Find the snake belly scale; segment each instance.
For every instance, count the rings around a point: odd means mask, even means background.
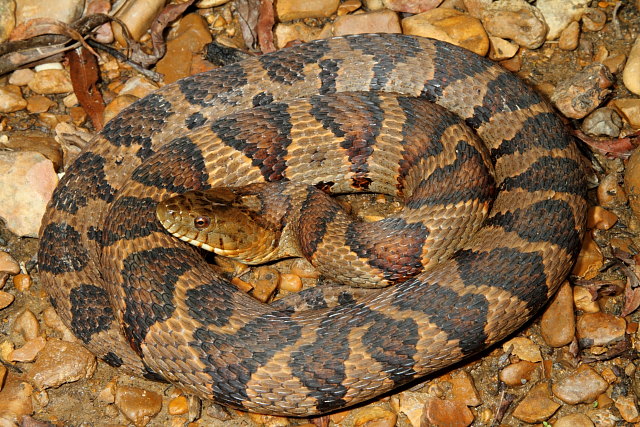
[[[586,212],[585,187],[579,152],[549,104],[517,78],[484,58],[443,42],[400,35],[357,35],[309,43],[258,57],[176,82],[134,103],[109,122],[68,169],[53,196],[43,220],[38,258],[41,280],[61,318],[92,352],[112,365],[146,377],[167,380],[190,392],[235,408],[282,415],[308,416],[340,409],[371,398],[476,353],[514,332],[544,305],[566,277],[579,250]],[[297,138],[288,133],[287,100],[352,91],[379,91],[427,99],[455,113],[485,142],[495,174],[496,198],[484,224],[452,258],[405,281],[362,297],[343,298],[337,305],[301,311],[261,304],[232,286],[220,274],[199,260],[197,250],[167,234],[154,216],[158,202],[176,194],[215,187],[287,180],[289,151]],[[266,142],[242,139],[243,130],[253,125],[225,118],[237,111],[271,105],[264,118],[279,137]],[[210,152],[202,150],[215,136],[220,140]],[[366,156],[352,156],[365,165]],[[360,174],[356,187],[368,178]],[[338,161],[349,162],[346,153]]]

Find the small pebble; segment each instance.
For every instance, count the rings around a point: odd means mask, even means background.
[[[640,415],[636,401],[636,399],[632,396],[621,396],[615,399],[615,406],[624,420],[630,423],[635,423],[640,422]]]
[[[27,99],[27,110],[31,113],[42,113],[47,111],[57,103],[48,98],[44,96],[40,95],[33,95]]]
[[[626,205],[627,199],[627,194],[621,186],[619,182],[620,178],[618,174],[614,173],[609,173],[601,181],[597,191],[598,204],[608,209],[611,208],[617,208]],[[633,153],[629,161],[630,163],[633,158]],[[627,167],[627,172],[628,174],[629,165]],[[634,153],[638,151],[637,149]]]
[[[520,386],[531,381],[532,375],[535,371],[538,365],[538,364],[523,360],[509,365],[502,369],[499,374],[499,379],[506,384],[510,386]]]
[[[42,314],[42,318],[45,325],[59,333],[63,340],[69,342],[77,342],[78,340],[62,321],[58,315],[52,307],[47,307]]]
[[[26,86],[32,80],[35,75],[34,71],[28,68],[20,69],[16,70],[10,75],[9,80],[9,84],[19,86]]]
[[[452,385],[452,391],[454,400],[462,403],[467,406],[474,407],[483,403],[475,386],[473,379],[466,371],[454,371],[451,375],[450,381]]]
[[[561,32],[558,43],[559,48],[563,50],[570,51],[575,50],[578,46],[579,39],[580,35],[580,27],[578,22],[575,21],[571,23]]]
[[[474,420],[474,416],[470,409],[462,403],[457,401],[445,400],[434,397],[429,397],[426,402],[421,425],[439,427],[465,427],[471,425]]]
[[[539,47],[544,43],[547,32],[547,27],[543,16],[539,9],[529,4],[524,0],[499,0],[488,5],[483,11],[481,20],[485,29],[490,36],[498,37],[511,40],[521,46],[531,49],[535,49]]]
[[[29,309],[25,309],[22,313],[17,316],[13,324],[12,328],[13,332],[21,334],[25,341],[27,341],[35,338],[39,335],[40,331],[39,325],[38,321],[36,317]]]
[[[529,423],[534,423],[546,420],[554,414],[561,405],[557,403],[549,397],[549,385],[545,382],[534,385],[521,402],[516,407],[512,415],[519,420]]]
[[[568,344],[573,340],[575,332],[575,319],[573,305],[573,294],[572,289],[569,283],[565,281],[551,303],[543,314],[541,322],[541,334],[548,346],[555,347],[561,347]]]
[[[622,117],[632,128],[636,129],[640,129],[640,99],[634,98],[619,98],[611,102]]]
[[[586,313],[578,317],[576,331],[581,347],[604,346],[624,339],[626,328],[626,319],[601,312],[597,313]]]
[[[400,21],[397,13],[387,9],[378,11],[340,16],[336,18],[333,24],[333,35],[337,36],[355,34],[376,32],[385,33],[402,33]]]
[[[591,135],[616,137],[618,136],[623,125],[622,120],[618,113],[614,109],[607,107],[603,107],[591,112],[583,121],[581,125],[582,131]]]
[[[288,274],[284,273],[280,275],[279,289],[290,292],[299,292],[302,288],[302,282],[300,277],[294,274]]]
[[[13,282],[16,289],[20,292],[25,292],[29,290],[32,284],[32,280],[30,276],[27,274],[20,273],[13,277]]]
[[[15,297],[11,294],[4,291],[0,291],[0,309],[6,308],[8,306],[14,301]]]
[[[518,51],[519,47],[518,45],[507,40],[497,37],[489,37],[490,41],[490,45],[489,58],[495,61],[500,61],[514,57]]]
[[[592,279],[598,275],[604,264],[604,257],[598,246],[593,239],[590,233],[586,233],[582,243],[582,247],[575,264],[572,273],[577,276],[586,280]]]
[[[607,210],[600,206],[593,206],[589,208],[587,216],[587,228],[595,228],[601,230],[607,230],[614,226],[618,220],[618,216],[611,211]]]
[[[293,0],[280,0],[276,2],[276,14],[280,22],[292,21],[292,20],[308,18],[320,18],[329,17],[337,11],[340,1],[338,0],[307,0],[303,1]]]
[[[27,102],[22,96],[18,87],[18,92],[11,88],[17,88],[17,86],[8,85],[6,86],[0,86],[0,113],[8,113],[18,111],[23,109],[27,107]]]
[[[406,415],[413,427],[420,427],[422,417],[425,407],[425,402],[429,397],[426,393],[422,393],[407,391],[397,394],[398,398],[397,412],[400,412]]]
[[[504,343],[502,347],[505,352],[507,351],[512,347],[511,353],[519,358],[519,359],[531,362],[538,362],[542,361],[542,357],[539,346],[529,339],[522,337],[516,337]]]
[[[608,57],[601,62],[608,68],[611,73],[616,74],[620,72],[623,68],[626,62],[626,56],[623,54],[613,55]]]
[[[90,378],[93,374],[96,368],[96,361],[94,356],[81,345],[55,339],[49,339],[40,353],[38,358],[31,368],[28,374],[31,382],[39,389],[44,389],[52,387],[57,387],[65,383],[76,381],[83,378]]]
[[[596,400],[598,396],[604,392],[609,386],[608,382],[593,369],[589,365],[583,364],[578,368],[576,372],[570,374],[552,386],[553,394],[565,403],[574,405],[580,403],[591,403]]]
[[[576,413],[568,415],[559,418],[554,424],[553,422],[553,427],[594,427],[593,423],[588,416],[580,413]]]
[[[278,271],[269,267],[259,267],[254,270],[255,280],[252,281],[253,285],[252,295],[261,302],[266,302],[271,299],[277,289],[280,279],[280,275]]]
[[[551,100],[558,109],[566,116],[570,118],[579,119],[584,117],[598,107],[611,92],[610,88],[613,84],[614,78],[609,71],[603,64],[595,63],[585,67],[580,71],[559,83],[551,97]]]
[[[168,413],[171,415],[182,415],[188,413],[188,402],[186,396],[181,395],[174,398],[169,402],[168,409]]]
[[[573,298],[576,309],[577,309],[586,313],[596,313],[600,311],[600,307],[597,301],[593,301],[593,296],[589,290],[581,286],[575,286],[573,289]]]
[[[640,37],[637,37],[629,53],[623,73],[623,82],[626,88],[631,92],[637,95],[640,95]]]
[[[111,380],[101,391],[98,395],[98,400],[107,404],[111,404],[115,402],[115,395],[117,384],[115,380]]]
[[[337,11],[337,15],[340,16],[348,14],[358,9],[362,6],[362,4],[360,0],[346,0],[342,2],[341,2],[339,6]]]
[[[34,78],[29,82],[28,87],[34,92],[42,95],[51,94],[68,93],[73,91],[73,89],[69,75],[67,71],[62,69],[47,69],[36,72]]]
[[[21,347],[17,349],[13,350],[9,356],[9,361],[16,362],[32,362],[44,347],[46,343],[46,339],[43,337],[37,337],[28,341]]]
[[[602,30],[605,25],[607,20],[607,16],[605,12],[599,9],[595,8],[587,8],[584,12],[582,16],[582,26],[584,31],[589,31],[593,32]]]
[[[13,375],[9,374],[5,380],[5,384],[0,393],[0,425],[10,427],[21,425],[17,423],[22,422],[24,417],[32,414],[34,409],[32,400],[33,388],[30,384]]]
[[[547,25],[549,30],[546,36],[546,40],[554,40],[558,38],[563,30],[572,22],[580,19],[585,9],[589,4],[591,0],[537,0],[535,4],[537,9],[541,12]]]
[[[122,414],[128,419],[137,427],[141,427],[147,425],[160,411],[162,407],[162,396],[154,392],[135,387],[123,386],[119,386],[116,391],[115,404]]]
[[[293,261],[291,267],[290,272],[302,278],[318,278],[319,274],[317,270],[305,259],[300,258]]]
[[[132,95],[121,95],[123,96],[118,96],[108,103],[103,113],[104,121],[106,123],[118,114],[122,110],[137,100],[138,98]]]
[[[8,253],[0,250],[0,273],[7,273],[13,275],[20,273],[20,266],[18,262]]]

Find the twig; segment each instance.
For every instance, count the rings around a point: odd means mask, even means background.
[[[622,39],[623,37],[620,27],[620,24],[617,15],[619,10],[622,5],[622,1],[617,1],[616,5],[614,7],[612,15],[612,22],[616,36],[618,39]]]
[[[90,46],[96,49],[101,50],[107,53],[115,58],[120,61],[127,64],[137,71],[153,81],[157,82],[162,80],[161,74],[151,70],[146,69],[140,64],[131,60],[125,55],[119,51],[111,47],[102,44],[94,40],[88,39],[87,42]]]

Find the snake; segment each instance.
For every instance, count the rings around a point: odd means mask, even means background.
[[[89,350],[110,365],[145,378],[170,382],[186,392],[233,408],[262,413],[302,417],[329,413],[366,401],[468,358],[513,334],[544,306],[567,277],[580,249],[586,216],[585,183],[581,155],[564,124],[547,101],[516,76],[487,59],[446,42],[400,34],[362,34],[314,41],[244,60],[169,84],[130,105],[109,121],[66,170],[49,203],[41,226],[38,261],[40,279],[61,319]],[[212,192],[228,202],[241,187],[259,206],[275,199],[291,200],[287,192],[261,197],[250,187],[285,185],[297,179],[302,189],[300,212],[319,193],[383,191],[402,196],[409,206],[419,199],[436,208],[435,223],[453,216],[446,207],[479,206],[481,222],[463,230],[459,246],[428,269],[420,265],[440,255],[424,256],[421,245],[435,228],[408,214],[382,227],[410,226],[391,241],[410,240],[412,249],[398,258],[382,259],[396,243],[359,249],[359,237],[343,231],[338,238],[348,249],[341,249],[325,239],[336,220],[332,206],[307,220],[308,243],[299,245],[313,258],[321,250],[336,259],[332,271],[351,263],[370,268],[386,285],[363,293],[344,291],[328,303],[321,285],[266,305],[235,287],[219,269],[204,260],[200,249],[171,235],[156,216],[172,197],[195,192],[205,197]],[[485,149],[468,148],[454,137],[453,149],[440,143],[450,129],[464,126],[481,140]],[[469,194],[466,187],[481,187],[465,177],[477,165],[493,172],[487,190]],[[418,121],[416,117],[428,104],[452,112],[442,125],[432,117]],[[415,145],[424,122],[431,124],[427,145]],[[435,182],[436,196],[421,195],[420,189],[424,181]],[[340,106],[345,98],[359,101],[357,114]],[[459,175],[462,185],[440,183],[440,177]],[[338,143],[317,143],[317,134],[331,134]],[[242,211],[267,230],[272,223]],[[427,178],[416,177],[413,171],[427,168],[433,173]],[[409,273],[395,264],[402,261],[412,266]],[[435,166],[424,166],[429,158],[436,158]]]

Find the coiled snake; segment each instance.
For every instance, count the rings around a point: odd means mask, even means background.
[[[580,246],[586,207],[579,154],[560,121],[545,101],[517,78],[484,58],[443,42],[400,35],[361,35],[311,42],[177,81],[133,104],[111,121],[68,169],[54,194],[42,224],[39,258],[40,277],[57,312],[80,340],[106,362],[150,378],[163,378],[195,394],[237,408],[267,413],[306,416],[331,411],[361,402],[476,353],[512,333],[540,309],[566,277]],[[429,100],[453,112],[484,141],[498,192],[487,219],[450,259],[397,284],[360,297],[345,293],[335,304],[323,308],[322,291],[302,291],[308,309],[296,310],[283,299],[274,306],[262,304],[236,289],[214,269],[203,265],[196,249],[167,234],[155,217],[157,202],[186,191],[301,178],[304,183],[367,190],[381,179],[384,187],[399,194],[412,176],[412,163],[444,155],[438,140],[452,124],[436,125],[428,149],[411,149],[413,98]],[[360,133],[356,144],[345,137],[350,122],[331,103],[345,91],[367,99],[360,115],[388,123],[400,142],[383,149],[375,131]],[[316,117],[319,131],[333,133],[339,140],[340,151],[306,150],[315,140],[301,141],[290,105],[309,104],[308,117]],[[376,157],[389,149],[402,161],[380,173]],[[444,204],[456,204],[476,197],[454,188]],[[441,165],[441,175],[455,175],[462,166],[454,161]],[[347,173],[333,173],[329,161],[339,162]],[[333,220],[324,216],[316,222],[323,228]],[[303,153],[306,159],[296,167],[296,153]],[[389,92],[391,96],[366,95],[362,92]],[[255,107],[262,113],[239,113]],[[255,117],[253,124],[242,117]]]

